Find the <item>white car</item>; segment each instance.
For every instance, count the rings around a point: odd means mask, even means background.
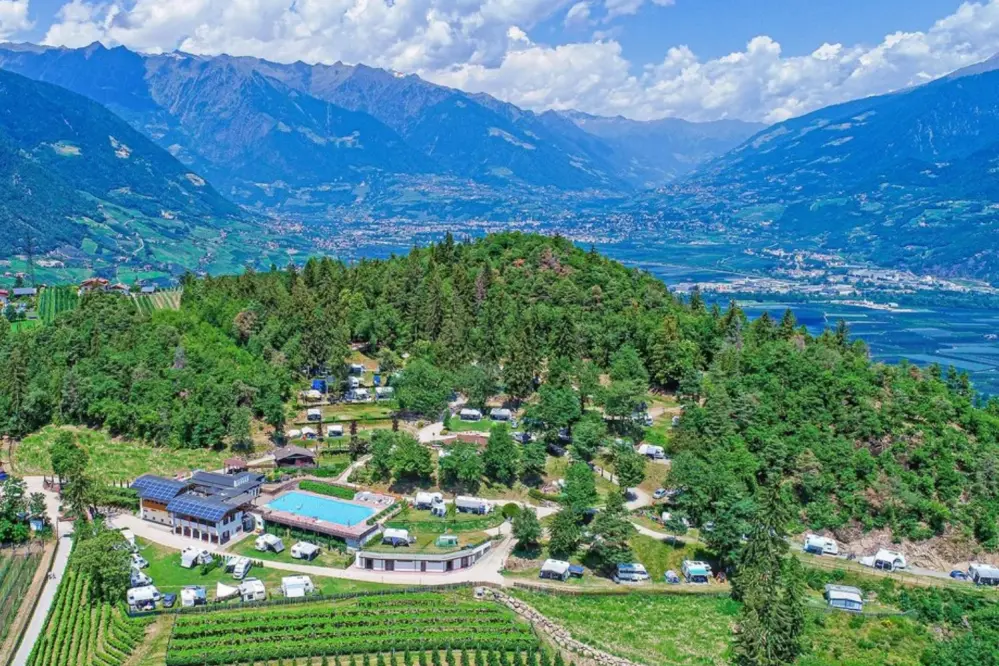
[[[140,569],[145,568],[149,566],[149,562],[139,554],[133,552],[132,556],[132,566]]]
[[[659,488],[655,490],[652,496],[654,500],[660,500],[665,498],[667,494],[667,490],[663,488]]]

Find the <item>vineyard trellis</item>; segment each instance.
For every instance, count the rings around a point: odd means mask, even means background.
[[[62,285],[43,288],[39,297],[38,310],[39,318],[47,325],[52,323],[58,314],[75,309],[79,301],[77,287],[73,285]]]
[[[129,619],[120,607],[104,603],[92,603],[89,597],[87,579],[70,568],[61,582],[41,636],[34,646],[28,661],[28,666],[118,666],[124,664],[144,635],[147,620]]]
[[[24,599],[31,584],[42,557],[42,550],[29,550],[23,553],[15,553],[9,556],[0,555],[0,644],[4,641],[20,606]]]
[[[520,656],[538,650],[540,643],[531,626],[521,621],[509,610],[497,604],[461,599],[455,596],[437,593],[400,594],[360,597],[348,603],[262,607],[224,612],[179,615],[172,631],[166,658],[167,666],[225,665],[280,659],[294,659],[341,655],[363,655],[417,653],[439,653],[443,650]]]

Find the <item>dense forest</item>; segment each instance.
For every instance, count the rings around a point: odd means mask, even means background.
[[[781,322],[764,317],[750,323],[737,307],[708,309],[697,294],[682,302],[662,282],[558,238],[506,233],[471,242],[444,241],[401,257],[350,264],[314,258],[301,267],[215,278],[186,278],[181,311],[139,312],[130,300],[110,295],[87,295],[76,310],[59,315],[51,325],[13,334],[0,320],[0,431],[18,438],[50,422],[88,424],[165,447],[206,447],[246,443],[253,417],[281,428],[291,391],[309,376],[344,376],[351,345],[366,344],[387,372],[401,370],[396,389],[403,413],[438,418],[455,389],[480,406],[497,394],[528,406],[526,422],[543,443],[571,431],[574,456],[589,460],[594,447],[641,441],[644,429],[631,418],[651,390],[676,393],[686,407],[678,429],[667,441],[674,459],[671,484],[682,491],[675,500],[696,525],[713,524],[711,542],[723,556],[747,531],[759,485],[786,478],[798,510],[794,517],[799,528],[849,530],[889,527],[896,536],[918,539],[957,533],[993,549],[999,547],[999,401],[980,404],[964,375],[935,368],[872,364],[863,343],[851,341],[844,326],[813,338],[788,315]],[[593,423],[594,409],[603,410],[602,423]]]

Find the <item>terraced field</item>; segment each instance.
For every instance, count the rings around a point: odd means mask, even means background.
[[[479,666],[484,662],[499,666],[533,666],[540,644],[530,625],[520,621],[513,613],[497,604],[472,600],[467,593],[446,593],[387,594],[326,603],[289,605],[226,611],[213,611],[179,615],[174,626],[166,657],[166,666],[224,665],[319,657],[344,657],[340,664],[355,663],[355,655],[363,658],[364,665],[374,656],[378,664],[396,666],[401,662],[406,666],[441,665],[441,652],[450,666]]]
[[[127,617],[120,608],[105,604],[93,604],[89,598],[87,579],[71,569],[67,573],[60,586],[41,638],[36,643],[29,658],[28,666],[119,666],[125,663],[143,637],[148,620],[134,620]]]

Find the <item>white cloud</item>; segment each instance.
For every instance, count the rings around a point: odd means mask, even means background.
[[[589,23],[591,12],[589,2],[584,1],[574,4],[567,12],[564,19],[564,24],[568,27],[579,25],[584,25]]]
[[[6,39],[20,32],[30,29],[34,23],[28,18],[29,0],[0,0],[0,39]]]
[[[181,49],[197,53],[251,55],[284,62],[360,62],[418,74],[437,82],[486,93],[532,109],[565,108],[642,118],[676,116],[699,120],[723,118],[776,121],[833,103],[906,87],[983,59],[999,51],[999,0],[970,1],[922,32],[888,34],[876,45],[820,44],[808,55],[787,56],[769,36],[756,36],[741,50],[716,59],[703,59],[683,44],[671,47],[659,63],[631,63],[624,57],[621,44],[628,32],[603,31],[590,40],[553,46],[531,42],[531,28],[558,15],[568,24],[592,25],[594,10],[617,16],[673,3],[667,0],[253,0],[70,0],[46,35],[46,43],[78,46],[96,40],[148,51]],[[6,26],[3,7],[24,6],[21,21],[27,21],[27,0],[0,0],[0,26]]]

